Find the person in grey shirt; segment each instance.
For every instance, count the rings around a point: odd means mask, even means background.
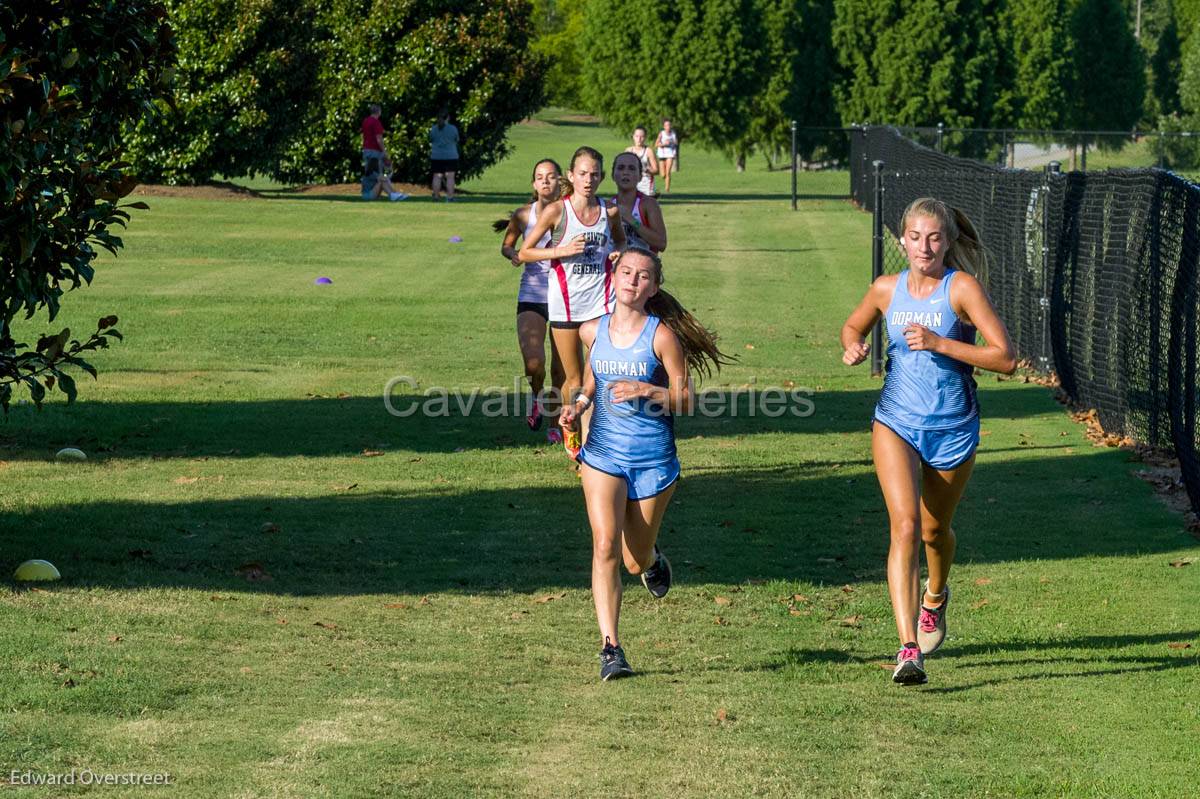
[[[442,190],[443,178],[445,183],[445,200],[449,202],[454,200],[454,177],[457,170],[459,154],[458,147],[460,139],[457,127],[449,122],[449,112],[444,107],[439,113],[437,123],[430,129],[432,186],[432,194],[434,201],[438,200]]]

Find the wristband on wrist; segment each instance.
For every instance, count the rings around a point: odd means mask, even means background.
[[[590,405],[592,401],[591,398],[584,394],[580,394],[575,400],[573,404],[578,404],[582,401],[583,405],[580,409],[581,411],[586,410]]]

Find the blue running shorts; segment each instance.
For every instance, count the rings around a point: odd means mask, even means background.
[[[627,485],[627,498],[632,501],[648,499],[660,494],[677,481],[680,475],[680,465],[677,458],[652,467],[628,467],[617,464],[607,458],[588,452],[586,446],[579,453],[578,459],[593,469],[624,479]]]
[[[915,450],[923,463],[939,471],[948,471],[959,467],[971,458],[980,442],[980,419],[978,415],[960,425],[951,428],[928,430],[910,428],[876,415],[872,423],[881,423],[894,432]]]

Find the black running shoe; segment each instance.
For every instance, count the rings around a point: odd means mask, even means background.
[[[641,580],[654,598],[663,598],[668,592],[672,583],[672,569],[669,561],[656,544],[654,548],[655,556],[655,562],[641,574]]]
[[[600,674],[602,681],[630,676],[634,673],[627,661],[622,647],[612,645],[610,639],[605,637],[605,645],[600,654],[601,669]]]

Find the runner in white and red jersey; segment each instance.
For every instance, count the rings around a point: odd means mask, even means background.
[[[611,311],[615,300],[609,254],[626,243],[618,210],[598,198],[598,189],[604,177],[603,158],[594,148],[584,146],[578,149],[572,157],[568,174],[571,190],[569,195],[545,208],[533,229],[526,234],[518,256],[524,264],[548,259],[551,265],[547,296],[551,335],[564,371],[562,398],[568,401],[579,391],[583,376],[583,346],[578,333],[581,324]],[[549,246],[536,246],[548,231],[552,234]]]
[[[549,316],[547,301],[548,278],[550,265],[548,261],[525,263],[520,283],[516,313],[518,340],[524,364],[525,375],[530,384],[532,395],[525,421],[531,430],[540,430],[543,420],[543,391],[546,374],[545,338]],[[506,232],[500,252],[515,267],[523,266],[517,254],[517,239],[530,235],[537,221],[539,213],[559,198],[563,179],[559,165],[552,159],[543,159],[535,165],[532,178],[533,194],[530,203],[515,210],[508,218],[497,220],[494,224],[495,230]],[[560,390],[563,377],[561,365],[551,339],[550,373],[555,391]],[[548,429],[548,439],[553,443],[561,443],[561,435],[555,423]],[[536,242],[545,247],[551,238],[549,232]]]
[[[618,193],[611,202],[618,207],[627,241],[647,248],[659,254],[667,248],[667,233],[660,206],[655,198],[644,193],[640,189],[643,167],[636,154],[627,150],[617,155],[613,161],[613,179],[618,188]]]

